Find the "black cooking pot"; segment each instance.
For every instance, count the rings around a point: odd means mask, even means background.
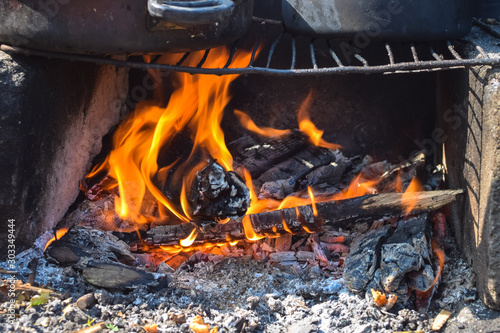
[[[358,39],[363,38],[376,39],[421,40],[444,39],[452,39],[465,36],[471,30],[471,0],[256,0],[256,13],[264,13],[259,7],[268,7],[272,5],[274,9],[266,8],[265,12],[276,18],[276,12],[280,10],[285,27],[291,34],[343,39]]]
[[[243,35],[249,28],[252,20],[253,0],[43,0],[0,0],[0,41],[11,45],[58,52],[107,54],[140,53],[180,52],[199,50],[230,43]]]

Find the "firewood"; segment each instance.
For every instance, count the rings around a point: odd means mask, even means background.
[[[23,293],[27,294],[29,296],[35,295],[43,293],[47,293],[51,297],[55,297],[60,299],[64,299],[67,295],[59,293],[49,289],[33,286],[27,283],[24,283],[20,280],[15,280],[13,283],[12,280],[1,280],[0,288],[0,292],[7,294],[11,284],[14,283],[16,292],[20,294]]]
[[[82,272],[83,278],[89,283],[98,287],[123,290],[124,289],[131,289],[143,285],[157,285],[158,283],[152,274],[138,269],[117,263],[90,261],[86,265]]]
[[[320,231],[322,226],[327,225],[338,228],[386,217],[394,217],[407,215],[406,210],[407,206],[403,200],[403,194],[397,193],[380,194],[368,195],[354,198],[320,203],[316,204],[318,216],[314,216],[312,206],[310,205],[248,215],[243,218],[249,220],[255,232],[263,236],[268,235],[272,236],[289,234],[288,230],[295,234]],[[460,190],[444,190],[441,191],[417,192],[411,195],[411,199],[417,200],[414,208],[408,214],[418,214],[435,210],[454,201],[456,196],[464,192]],[[180,240],[187,237],[197,225],[190,223],[172,226],[168,225],[154,228],[147,232],[146,245],[162,245],[167,246],[178,245]],[[199,233],[193,245],[194,246],[207,242],[224,242],[230,240],[246,239],[242,223],[232,220],[223,224],[218,224],[208,230]]]
[[[205,219],[225,219],[228,217],[235,217],[244,215],[250,203],[249,191],[244,182],[236,173],[231,171],[226,172],[218,163],[211,163],[196,174],[190,193],[190,198],[192,213],[195,217]]]
[[[255,180],[261,174],[275,165],[291,156],[303,148],[308,144],[308,137],[298,130],[293,130],[284,135],[271,138],[263,144],[245,149],[240,155],[241,155],[240,161],[235,169],[238,171],[244,166]]]
[[[301,180],[312,171],[319,167],[327,165],[336,160],[334,152],[328,149],[312,146],[308,146],[287,159],[276,165],[263,173],[258,179],[254,181],[254,185],[258,187],[262,187],[259,196],[260,198],[274,197],[278,199],[282,199],[294,192],[300,180]]]

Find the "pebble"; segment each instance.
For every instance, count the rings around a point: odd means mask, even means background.
[[[277,313],[281,313],[283,309],[283,307],[281,301],[272,297],[270,297],[267,301],[267,305],[269,309],[273,312]]]
[[[37,326],[48,327],[51,323],[51,318],[49,317],[43,317],[38,319],[35,324]]]
[[[287,327],[287,333],[313,333],[318,331],[318,327],[312,323],[308,322],[310,323],[305,322],[307,323],[302,323],[294,324],[290,326]]]
[[[369,324],[365,324],[360,326],[353,331],[355,333],[368,333],[372,332],[372,326]]]
[[[247,307],[248,309],[253,310],[256,308],[260,301],[260,298],[256,296],[251,296],[246,299]]]

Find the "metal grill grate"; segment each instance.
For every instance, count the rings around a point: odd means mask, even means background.
[[[345,41],[337,41],[322,39],[312,39],[290,35],[282,29],[281,22],[266,20],[254,19],[254,25],[251,32],[245,38],[234,43],[225,64],[222,68],[212,68],[205,66],[205,62],[210,53],[210,49],[206,49],[203,56],[196,66],[183,65],[192,53],[186,53],[175,63],[158,63],[163,58],[159,55],[147,62],[137,56],[121,60],[108,57],[100,57],[49,52],[20,48],[1,44],[1,51],[59,59],[88,62],[147,70],[152,69],[183,72],[194,74],[213,74],[217,75],[236,74],[256,74],[286,76],[353,74],[426,72],[458,68],[464,68],[481,65],[500,66],[500,57],[492,57],[471,39],[452,41],[410,43],[397,42],[387,43],[374,42],[362,48]],[[250,43],[252,54],[247,67],[232,67],[235,53],[242,45]],[[475,19],[474,24],[496,39],[500,39],[500,34],[489,26]],[[475,47],[480,57],[466,58],[456,49],[463,49],[468,46]],[[282,67],[282,62],[277,66],[274,59],[284,55],[291,57],[289,67]],[[258,59],[256,54],[261,49]],[[306,51],[307,55],[298,53]]]

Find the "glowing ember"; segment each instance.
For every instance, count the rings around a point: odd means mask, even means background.
[[[56,240],[58,240],[66,234],[68,230],[68,228],[62,228],[58,230],[57,229],[55,236],[49,240],[46,244],[44,248],[44,252],[47,249],[50,244]]]

